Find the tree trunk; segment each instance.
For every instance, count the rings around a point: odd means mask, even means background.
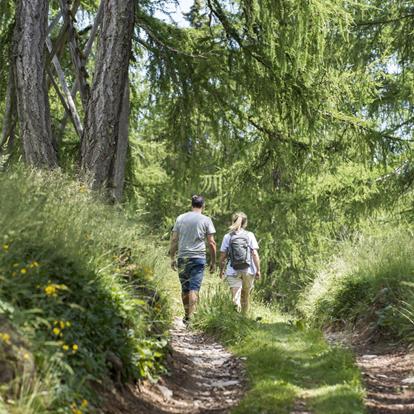
[[[123,98],[127,79],[134,22],[134,0],[105,0],[99,48],[90,98],[86,111],[83,138],[81,144],[81,170],[90,180],[91,187],[95,189],[104,185],[112,186],[112,170],[115,163]]]
[[[35,166],[52,168],[57,166],[57,154],[56,143],[52,135],[50,117],[50,112],[47,91],[45,64],[45,43],[48,27],[48,0],[17,0],[16,21],[14,36],[13,51],[14,76],[16,91],[16,98],[21,138],[26,162]]]
[[[111,185],[110,194],[114,201],[120,202],[122,198],[124,185],[126,160],[127,158],[128,143],[129,123],[130,103],[129,82],[127,77],[125,84],[125,87],[119,123],[117,142],[117,146],[113,164],[111,168]]]
[[[5,110],[3,121],[2,133],[0,140],[0,154],[4,151],[4,147],[8,147],[9,139],[13,134],[16,121],[15,110],[15,87],[12,67],[10,65],[9,74],[9,78],[8,82],[6,99]]]

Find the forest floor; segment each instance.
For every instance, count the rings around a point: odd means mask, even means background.
[[[371,343],[366,340],[358,333],[352,334],[343,332],[325,334],[329,343],[339,343],[343,346],[351,348],[356,356],[357,364],[362,374],[364,386],[366,393],[364,401],[367,412],[371,414],[403,414],[414,413],[414,352],[395,344],[385,342]]]

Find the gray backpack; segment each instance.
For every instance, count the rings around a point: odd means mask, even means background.
[[[249,246],[249,236],[247,232],[243,230],[239,233],[230,235],[229,247],[228,250],[230,261],[231,266],[236,270],[245,270],[249,268],[251,264],[251,250]]]

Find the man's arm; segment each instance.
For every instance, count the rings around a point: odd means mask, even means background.
[[[252,255],[253,261],[255,265],[256,269],[256,273],[255,278],[258,279],[259,279],[261,275],[260,266],[260,258],[257,249],[253,249],[252,251]]]
[[[170,244],[170,253],[171,263],[171,267],[175,272],[177,269],[177,265],[175,257],[176,253],[178,249],[178,232],[174,231],[173,231],[171,235]]]
[[[226,265],[227,259],[227,252],[221,252],[220,255],[220,265],[219,263],[220,269],[220,278],[223,279]]]
[[[214,234],[208,234],[207,237],[207,239],[210,251],[210,260],[211,258],[210,265],[210,272],[214,273],[216,266],[216,243],[214,238]]]

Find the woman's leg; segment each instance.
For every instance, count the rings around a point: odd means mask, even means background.
[[[242,282],[240,278],[236,276],[232,276],[228,275],[226,278],[226,280],[230,288],[232,296],[232,301],[235,306],[236,310],[239,312],[241,308],[240,299],[242,284]]]
[[[248,311],[250,302],[250,293],[253,287],[254,280],[254,276],[249,274],[243,274],[242,277],[241,301],[241,310],[244,315],[246,315]]]
[[[237,312],[240,312],[241,308],[240,297],[241,299],[241,287],[233,287],[231,289],[233,304],[235,305]]]

